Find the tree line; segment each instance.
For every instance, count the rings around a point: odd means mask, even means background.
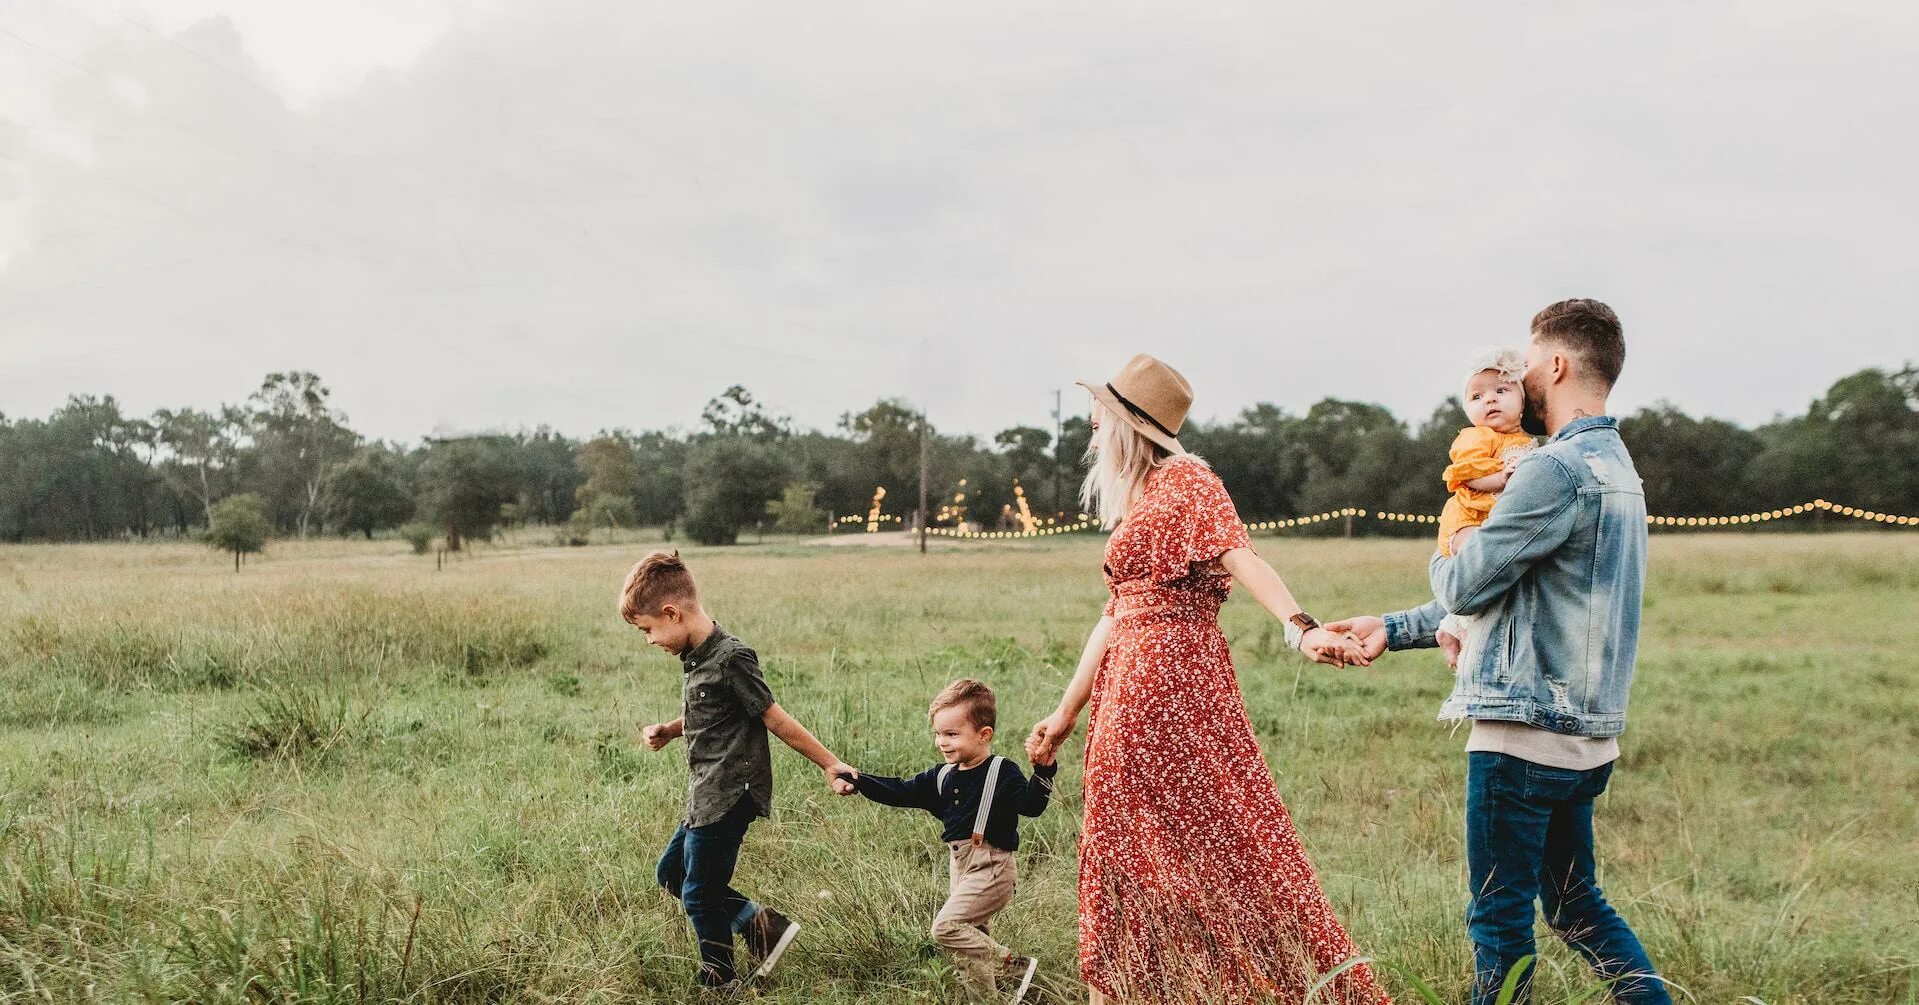
[[[922,416],[891,398],[842,416],[833,431],[802,429],[739,386],[710,400],[692,429],[609,430],[578,440],[545,427],[505,434],[384,442],[355,433],[316,373],[272,373],[241,403],[128,416],[112,396],[75,395],[45,419],[0,419],[0,541],[64,541],[197,535],[238,518],[251,537],[400,532],[422,549],[438,537],[452,550],[510,527],[541,526],[577,543],[599,528],[653,526],[708,544],[733,543],[746,532],[823,533],[842,515],[868,513],[881,486],[883,512],[910,520],[917,505]],[[1840,379],[1804,411],[1750,429],[1663,403],[1621,418],[1622,433],[1645,481],[1649,510],[1668,516],[1706,516],[1759,511],[1824,497],[1879,511],[1919,514],[1919,368],[1865,369]],[[1249,521],[1347,508],[1436,514],[1447,496],[1438,476],[1463,416],[1455,397],[1414,425],[1376,404],[1328,398],[1299,413],[1261,402],[1224,421],[1190,425],[1181,440],[1213,464]],[[1066,417],[1052,429],[1018,424],[987,437],[925,429],[933,524],[1017,528],[1023,508],[1039,521],[1077,518],[1076,494],[1091,426],[1084,417]],[[1368,533],[1422,534],[1418,525],[1372,524]]]

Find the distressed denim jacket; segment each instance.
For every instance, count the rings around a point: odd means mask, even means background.
[[[1460,668],[1448,707],[1474,719],[1517,721],[1571,735],[1601,737],[1622,734],[1635,663],[1646,558],[1646,512],[1641,481],[1611,417],[1576,418],[1518,464],[1490,516],[1453,559],[1436,554],[1429,570],[1436,599],[1421,607],[1385,615],[1389,649],[1434,647],[1436,630],[1448,611],[1479,617],[1472,630],[1485,632],[1476,666]]]

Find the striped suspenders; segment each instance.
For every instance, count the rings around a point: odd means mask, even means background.
[[[985,781],[971,836],[972,842],[976,847],[984,843],[984,833],[989,819],[1003,757],[993,754],[989,759]],[[936,781],[936,788],[943,798],[946,783],[956,767],[950,763],[942,767]]]

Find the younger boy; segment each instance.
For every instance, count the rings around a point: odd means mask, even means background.
[[[993,690],[978,681],[963,678],[952,683],[935,698],[929,711],[935,742],[944,762],[906,780],[865,774],[852,780],[858,791],[871,800],[890,806],[924,809],[944,821],[943,839],[949,847],[949,897],[934,919],[931,934],[935,941],[956,955],[961,980],[975,997],[994,997],[1001,977],[1019,980],[1009,1002],[1018,1003],[1031,985],[1037,960],[1020,956],[989,937],[986,924],[1011,901],[1015,888],[1014,852],[1018,849],[1018,816],[1038,817],[1047,807],[1058,766],[1050,759],[1034,764],[1034,779],[1030,784],[1015,765],[990,751],[997,717]]]
[[[756,653],[713,621],[704,610],[691,574],[676,552],[653,552],[628,571],[619,596],[620,616],[645,634],[649,643],[679,656],[683,670],[683,716],[670,722],[645,726],[641,737],[656,752],[681,735],[687,740],[690,784],[686,815],[659,861],[656,878],[662,887],[682,901],[700,945],[699,983],[708,987],[738,988],[733,958],[733,936],[738,933],[758,966],[752,977],[766,976],[796,936],[800,927],[776,911],[758,905],[729,885],[746,830],[756,817],[770,815],[772,791],[768,731],[822,768],[833,791],[849,795],[857,772],[836,757],[776,703],[762,675]]]

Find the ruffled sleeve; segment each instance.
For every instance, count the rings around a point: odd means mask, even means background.
[[[1201,463],[1175,460],[1160,473],[1166,484],[1160,487],[1162,505],[1155,507],[1157,524],[1145,538],[1149,541],[1150,579],[1162,584],[1186,578],[1196,565],[1208,564],[1229,550],[1251,546],[1250,536],[1239,518],[1235,506],[1216,473]]]
[[[1504,462],[1499,456],[1500,433],[1479,427],[1468,427],[1459,433],[1450,450],[1451,464],[1445,469],[1444,476],[1448,490],[1457,492],[1467,482],[1501,472],[1504,468]]]

